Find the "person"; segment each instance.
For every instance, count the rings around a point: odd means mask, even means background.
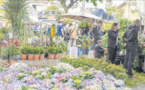
[[[34,26],[33,32],[36,34],[38,32],[39,28],[39,23],[36,23]]]
[[[64,37],[64,32],[62,24],[61,26],[61,21],[58,21],[57,30],[57,34],[55,35],[59,36]]]
[[[97,41],[100,40],[101,40],[102,35],[101,32],[101,28],[103,24],[103,22],[102,21],[98,21],[97,25],[95,25],[91,31],[89,33],[89,38],[90,36],[92,43],[93,41],[93,48],[95,51],[95,46],[97,45]]]
[[[84,35],[88,36],[89,28],[88,23],[87,22],[86,26],[83,31],[83,35]]]
[[[118,23],[113,23],[111,28],[112,29],[108,31],[108,59],[113,65],[115,62],[115,61],[117,53],[118,37],[119,31],[118,27]]]
[[[44,32],[45,35],[46,33],[49,34],[50,33],[51,23],[48,23],[48,25],[47,23],[45,27],[46,29]]]
[[[130,78],[137,78],[135,77],[137,76],[133,75],[132,70],[133,63],[135,59],[137,53],[138,39],[138,33],[140,24],[140,20],[138,19],[136,19],[134,24],[130,24],[125,33],[123,36],[123,40],[124,44],[126,47],[126,54],[124,62],[124,68],[128,69],[127,70],[127,73]]]
[[[102,40],[98,40],[98,44],[95,48],[95,53],[96,51],[95,56],[95,58],[102,58],[104,55],[104,51],[102,43]]]
[[[75,22],[72,22],[72,25],[68,31],[68,33],[70,36],[69,42],[68,43],[68,47],[75,47],[76,46],[76,42],[77,36],[78,28]]]

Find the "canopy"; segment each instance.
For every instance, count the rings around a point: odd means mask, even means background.
[[[118,19],[113,16],[111,16],[108,14],[102,9],[97,9],[93,12],[91,13],[96,16],[101,18],[101,19],[109,21],[112,20],[117,21]]]
[[[84,20],[85,18],[88,23],[90,23],[95,21],[96,20],[101,20],[101,18],[89,13],[85,12],[81,12],[79,13],[73,13],[67,14],[59,15],[59,17],[62,17],[74,19],[80,21]]]

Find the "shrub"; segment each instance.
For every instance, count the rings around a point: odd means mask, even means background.
[[[34,54],[34,51],[33,53],[34,48],[32,47],[28,47],[28,54]]]
[[[45,54],[45,50],[44,47],[40,47],[40,54]]]
[[[70,59],[67,57],[63,57],[65,58],[61,58],[61,62],[62,61],[66,63],[68,63],[72,65],[76,68],[81,67],[85,67],[83,68],[87,67],[90,68],[94,68],[98,70],[102,70],[105,74],[111,74],[118,79],[126,79],[127,77],[126,71],[123,67],[122,65],[116,66],[115,64],[111,64],[111,63],[104,61],[106,60],[100,59],[96,59],[84,58]]]
[[[56,52],[56,51],[55,47],[48,47],[47,51],[48,51],[49,54],[55,54]]]
[[[41,50],[40,51],[40,47],[36,47],[34,48],[33,49],[33,54],[40,54]]]
[[[60,53],[60,49],[61,48],[55,47],[56,52],[54,53],[56,54]]]
[[[24,54],[28,54],[29,50],[29,47],[27,46],[23,46],[21,49],[21,53]]]

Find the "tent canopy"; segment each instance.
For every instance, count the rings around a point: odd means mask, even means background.
[[[117,21],[118,19],[113,16],[112,16],[108,14],[102,9],[97,9],[93,12],[92,13],[92,14],[97,16],[98,17],[99,17],[104,20],[110,21],[111,20]]]

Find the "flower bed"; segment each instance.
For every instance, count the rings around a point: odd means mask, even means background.
[[[62,61],[66,63],[68,63],[72,65],[76,68],[81,67],[85,68],[86,70],[90,68],[95,68],[95,69],[103,71],[105,74],[112,74],[115,78],[120,79],[124,79],[124,81],[127,77],[126,71],[123,67],[122,65],[117,66],[113,64],[109,63],[102,59],[94,59],[84,58],[70,59],[67,57],[63,57],[65,58],[61,58],[61,62]]]
[[[20,64],[24,67],[15,67],[19,64],[13,65],[13,68],[6,68],[0,71],[0,86],[2,90],[29,90],[27,89],[36,90],[79,90],[102,90],[131,90],[125,86],[123,81],[115,79],[112,75],[105,75],[102,71],[93,69],[90,69],[86,71],[82,71],[85,69],[81,68],[78,68],[76,69],[72,66],[68,64],[64,63],[60,63],[54,67],[52,66],[45,68],[38,69],[35,67],[26,67],[26,65],[24,64]]]

